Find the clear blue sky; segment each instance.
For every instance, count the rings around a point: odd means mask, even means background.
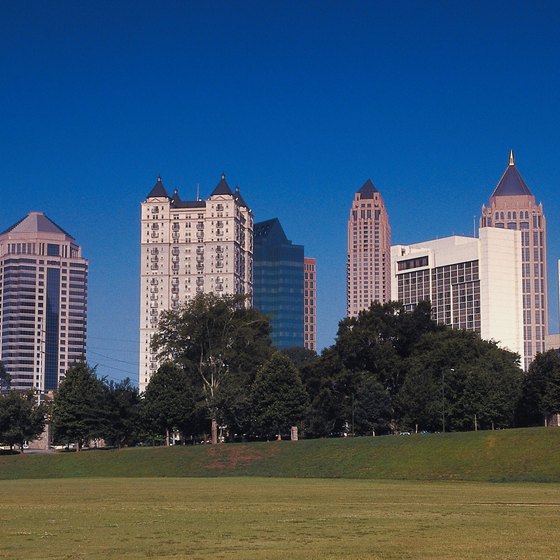
[[[383,195],[390,215],[394,243],[410,243],[453,234],[472,234],[474,222],[507,165],[509,149],[514,148],[519,170],[538,200],[543,202],[548,222],[550,330],[558,332],[557,261],[560,256],[560,167],[557,162],[560,151],[560,8],[556,2],[273,2],[185,2],[2,1],[0,23],[0,167],[3,187],[0,226],[3,230],[31,210],[42,210],[77,238],[90,262],[88,359],[100,373],[116,379],[137,374],[139,263],[139,206],[160,173],[168,189],[178,187],[183,198],[195,197],[197,183],[206,198],[224,170],[232,187],[238,184],[257,221],[279,216],[287,235],[318,260],[318,315],[320,347],[330,345],[345,311],[346,222],[353,194],[369,176]]]

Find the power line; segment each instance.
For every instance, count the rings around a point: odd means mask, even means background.
[[[94,351],[88,350],[88,354],[90,353],[113,361],[123,363],[128,365],[139,366],[139,362],[133,362],[117,359]]]
[[[110,341],[117,342],[122,342],[139,344],[141,340],[120,339],[114,338],[100,337],[92,336],[88,334],[88,339],[94,339]]]

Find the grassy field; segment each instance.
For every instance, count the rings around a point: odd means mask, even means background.
[[[507,482],[560,482],[560,429],[533,428],[525,429],[444,434],[313,440],[207,446],[177,446],[173,448],[145,448],[117,450],[97,450],[78,453],[55,453],[43,455],[0,456],[0,479],[88,477],[208,477],[235,476],[292,477],[422,480],[461,480]]]
[[[558,512],[560,507],[560,485],[467,483],[463,482],[423,482],[225,477],[221,478],[127,479],[84,479],[0,481],[0,559],[84,559],[183,558],[197,560],[231,559],[350,560],[416,560],[499,559],[550,560],[559,558]]]

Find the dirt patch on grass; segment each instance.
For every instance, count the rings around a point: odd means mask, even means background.
[[[279,445],[272,443],[257,449],[253,446],[231,444],[214,446],[207,449],[208,462],[206,466],[208,469],[219,470],[234,470],[240,467],[246,467],[256,462],[270,458],[278,454],[279,450]]]

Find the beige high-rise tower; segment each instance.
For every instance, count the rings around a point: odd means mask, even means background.
[[[160,177],[142,204],[141,215],[141,261],[139,390],[144,391],[152,375],[159,366],[157,359],[150,346],[152,336],[156,332],[161,311],[178,308],[199,292],[222,294],[252,294],[253,270],[253,216],[238,190],[232,191],[223,175],[208,200],[182,201],[177,190],[170,197]]]
[[[376,301],[383,304],[390,300],[391,294],[390,248],[391,244],[391,233],[388,215],[381,195],[369,178],[356,194],[350,212],[348,224],[347,289],[347,316],[356,317],[360,311],[368,308],[372,302]]]
[[[483,205],[480,227],[491,227],[521,230],[522,254],[522,283],[523,301],[524,351],[525,357],[523,365],[526,371],[536,354],[545,350],[545,341],[548,331],[547,278],[546,253],[546,222],[541,202],[537,205],[535,197],[527,186],[516,167],[513,152],[511,150],[508,166],[490,198],[489,207]]]

